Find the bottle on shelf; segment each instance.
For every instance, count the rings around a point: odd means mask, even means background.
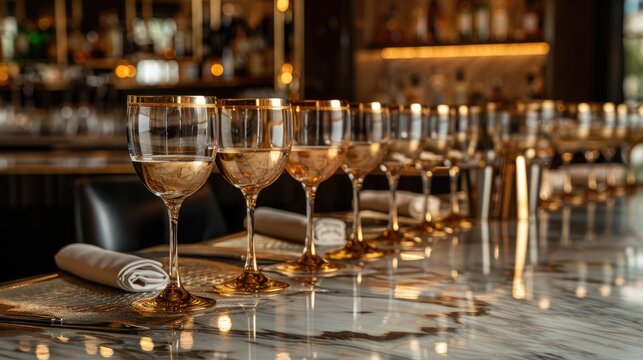
[[[527,40],[541,40],[542,36],[541,12],[539,0],[527,0],[524,11],[522,21],[522,29],[525,36]]]
[[[436,44],[443,42],[445,35],[444,30],[444,18],[440,4],[438,0],[430,0],[429,4],[428,17],[429,42]]]
[[[452,90],[452,103],[455,105],[464,105],[468,104],[469,96],[469,85],[465,77],[464,69],[461,67],[456,70],[455,79],[453,83]]]
[[[509,32],[509,14],[507,0],[492,0],[491,15],[491,30],[492,40],[500,42],[507,41]]]
[[[477,0],[475,6],[474,12],[474,16],[475,40],[478,42],[488,42],[490,39],[490,13],[488,4],[487,0]]]
[[[473,37],[473,15],[471,3],[469,0],[461,0],[458,2],[457,21],[457,28],[460,42],[467,43],[472,41]]]

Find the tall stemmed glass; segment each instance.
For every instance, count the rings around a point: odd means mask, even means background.
[[[443,164],[449,149],[450,123],[450,111],[448,105],[438,105],[431,113],[428,119],[425,123],[426,128],[425,135],[420,144],[422,150],[415,164],[421,176],[423,187],[423,205],[422,209],[423,215],[422,219],[419,224],[405,231],[405,236],[423,239],[428,239],[432,237],[436,237],[445,236],[448,229],[445,228],[443,223],[434,221],[429,210],[429,202],[431,191],[431,182],[435,168]]]
[[[415,245],[417,239],[406,239],[400,229],[398,217],[396,194],[400,176],[404,171],[412,169],[421,150],[420,145],[421,141],[424,137],[424,123],[428,114],[428,109],[420,104],[415,103],[408,105],[395,106],[391,108],[391,137],[386,156],[380,165],[380,169],[386,174],[389,186],[389,217],[387,229],[373,240],[394,244]]]
[[[447,156],[449,167],[451,211],[451,213],[446,217],[442,221],[450,227],[467,229],[472,227],[472,222],[465,216],[461,214],[459,201],[457,193],[458,176],[463,168],[471,167],[476,150],[479,138],[480,118],[480,109],[476,106],[468,106],[462,105],[455,108],[451,109],[451,146]]]
[[[599,187],[596,171],[594,164],[600,154],[602,148],[605,147],[605,138],[611,139],[614,135],[613,131],[616,120],[616,109],[614,104],[607,102],[600,107],[596,104],[592,110],[591,106],[588,116],[579,112],[580,127],[579,134],[582,140],[583,148],[583,154],[588,165],[587,188],[585,192],[586,198],[590,200],[596,199],[602,191]]]
[[[627,131],[625,139],[625,155],[627,164],[626,173],[626,185],[629,190],[636,190],[637,186],[637,182],[635,176],[632,158],[632,154],[634,147],[643,142],[643,106],[639,106],[636,110],[632,111],[627,124]]]
[[[573,204],[578,204],[582,199],[578,196],[574,194],[571,177],[570,166],[572,160],[575,152],[581,149],[580,139],[582,136],[579,124],[579,118],[585,118],[592,115],[589,112],[589,105],[584,103],[579,104],[569,104],[563,107],[563,111],[557,121],[556,127],[551,137],[555,148],[560,154],[562,162],[561,166],[563,174],[563,190],[562,194],[558,195],[564,205]]]
[[[277,179],[282,173],[289,154],[292,142],[292,113],[290,103],[281,99],[224,99],[216,103],[220,113],[219,142],[220,147],[216,159],[217,164],[224,178],[234,186],[240,189],[246,201],[247,213],[247,254],[243,271],[238,277],[213,286],[215,291],[224,295],[265,293],[278,291],[287,288],[289,284],[271,279],[258,269],[255,255],[254,238],[254,212],[259,192]]]
[[[129,153],[137,174],[149,190],[162,199],[167,209],[170,221],[169,234],[170,238],[169,257],[169,284],[156,297],[139,300],[132,304],[135,309],[144,313],[167,314],[201,311],[215,305],[215,300],[192,295],[182,286],[178,264],[177,230],[180,207],[185,199],[203,186],[212,172],[217,143],[216,138],[216,110],[214,97],[194,96],[127,96],[127,132]]]
[[[390,114],[389,109],[378,102],[362,103],[351,105],[351,138],[348,150],[341,168],[350,178],[353,190],[353,227],[352,232],[343,248],[328,253],[326,257],[336,260],[371,259],[381,258],[390,252],[378,249],[364,241],[361,222],[359,194],[367,174],[380,164],[386,154],[388,143],[390,139]]]
[[[342,164],[349,146],[350,134],[349,106],[346,101],[334,100],[308,100],[293,103],[294,117],[293,146],[286,165],[286,170],[293,178],[301,183],[305,192],[307,203],[307,225],[305,247],[302,255],[297,260],[287,263],[277,265],[276,269],[286,273],[298,275],[312,275],[337,272],[341,267],[328,261],[317,254],[314,243],[314,229],[313,218],[315,197],[318,186],[336,172]]]

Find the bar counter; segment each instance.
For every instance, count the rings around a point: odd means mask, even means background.
[[[78,329],[0,324],[0,357],[15,359],[58,359],[87,358],[150,359],[166,358],[181,359],[429,359],[445,357],[457,359],[639,359],[643,357],[643,247],[641,218],[643,194],[548,213],[542,212],[528,222],[478,222],[472,230],[434,241],[426,248],[399,251],[387,259],[366,264],[356,273],[317,279],[288,279],[292,289],[281,295],[237,298],[227,298],[208,293],[207,286],[188,289],[217,299],[219,305],[211,312],[190,317],[141,320],[138,316],[124,317],[127,322],[147,325],[148,330],[123,333]],[[62,274],[0,286],[0,310],[32,288],[34,304],[39,297],[53,294],[36,294],[37,283],[51,281],[74,282],[70,275]],[[238,272],[239,260],[222,263],[214,250],[211,257],[190,258],[182,251],[183,267],[194,261],[213,261],[219,268],[212,279]],[[103,290],[104,302],[94,298],[94,311],[115,311],[106,297],[116,291]],[[86,294],[66,299],[69,309]],[[188,271],[184,277],[189,286],[192,273]]]

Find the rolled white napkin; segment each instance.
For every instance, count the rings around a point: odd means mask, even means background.
[[[82,278],[101,284],[119,288],[131,292],[142,292],[151,291],[163,288],[168,282],[168,276],[163,269],[161,263],[157,261],[143,258],[133,255],[106,250],[94,245],[81,243],[75,243],[63,247],[55,256],[55,262],[59,268]]]
[[[396,191],[396,201],[398,208],[398,213],[403,216],[409,216],[421,221],[423,215],[423,205],[424,199],[423,194],[405,191]],[[361,206],[362,210],[372,210],[387,213],[389,210],[389,200],[390,192],[387,190],[365,190],[360,193]],[[429,196],[429,211],[432,215],[437,216],[440,210],[440,199],[434,196]]]
[[[280,239],[303,243],[306,237],[306,229],[307,223],[306,216],[300,214],[267,207],[260,207],[255,210],[255,231],[260,234]],[[343,245],[346,240],[345,223],[339,219],[325,218],[316,218],[314,227],[315,244],[323,246],[334,246]]]
[[[602,163],[593,165],[596,176],[599,183],[606,183],[609,172],[610,174],[617,185],[622,185],[625,181],[625,167],[621,164],[606,164]],[[562,168],[554,169],[549,169],[543,181],[542,187],[544,192],[553,193],[559,193],[563,191],[564,177],[564,171]],[[573,184],[585,186],[586,185],[590,167],[588,164],[574,164],[569,167],[569,172]]]

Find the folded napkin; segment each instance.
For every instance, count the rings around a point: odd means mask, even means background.
[[[307,223],[306,216],[295,213],[267,207],[260,207],[255,210],[255,232],[261,234],[280,239],[303,243],[306,237],[306,229]],[[315,244],[322,246],[338,246],[345,244],[346,238],[345,223],[339,219],[325,218],[317,218],[314,220]]]
[[[422,194],[405,191],[396,191],[396,199],[399,215],[412,217],[420,221],[423,216],[423,206],[424,198]],[[387,213],[389,210],[389,200],[390,192],[387,190],[365,190],[360,193],[361,210],[370,210]],[[434,196],[429,196],[429,211],[432,215],[437,216],[440,209],[440,199]]]
[[[55,256],[55,262],[59,268],[82,278],[101,284],[119,288],[131,292],[145,292],[162,288],[168,283],[168,276],[164,271],[160,262],[132,255],[106,250],[92,244],[75,243],[63,247]]]
[[[608,175],[613,177],[616,185],[621,185],[625,183],[625,166],[621,164],[605,163],[599,164],[594,164],[594,170],[599,184],[607,182]],[[546,193],[558,193],[562,192],[564,181],[565,171],[561,168],[556,169],[549,169],[543,178],[542,191]],[[569,173],[574,186],[586,186],[589,173],[590,165],[586,164],[574,164],[569,167]]]

